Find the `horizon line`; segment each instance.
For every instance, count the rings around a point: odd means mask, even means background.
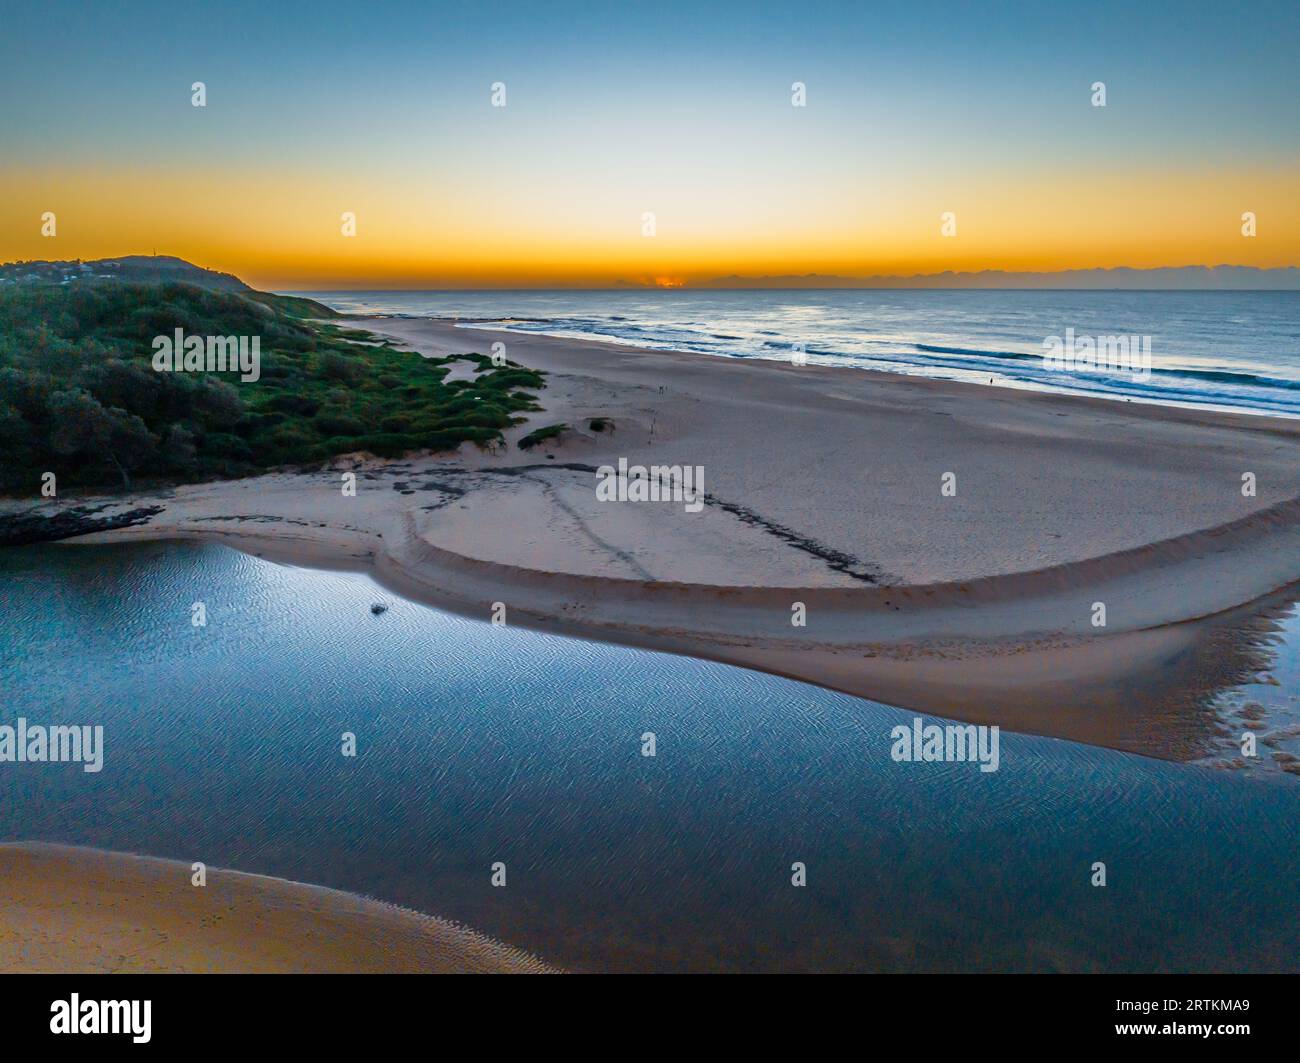
[[[558,286],[554,285],[512,286],[479,285],[452,287],[283,288],[263,289],[274,294],[307,294],[415,292],[441,293],[466,292],[682,292],[734,291],[743,292],[768,291],[808,291],[812,292],[855,291],[1107,291],[1158,292],[1166,291],[1215,293],[1260,292],[1300,292],[1300,288],[1196,287],[1113,287],[1043,286],[1023,287],[916,285],[874,286],[870,285],[850,286],[695,286],[683,285],[667,287],[649,286]]]
[[[102,258],[17,259],[0,263],[0,269],[45,264],[79,263],[91,264],[153,259],[171,261],[202,272],[220,273],[258,290],[289,293],[498,291],[513,292],[775,291],[1023,290],[1076,291],[1300,291],[1300,265],[1261,266],[1231,263],[1169,265],[1146,267],[1124,265],[1071,267],[1053,270],[1009,270],[1004,268],[950,269],[927,273],[859,274],[805,273],[721,274],[694,279],[664,273],[642,279],[618,278],[607,281],[567,283],[559,280],[485,283],[472,280],[443,279],[387,281],[379,278],[292,278],[246,279],[240,266],[202,266],[178,254],[129,252]],[[1295,282],[1283,287],[1223,284],[1225,280],[1253,281],[1271,278]],[[1171,283],[1147,285],[1141,282],[1159,277]],[[1092,283],[1077,283],[1087,277]]]

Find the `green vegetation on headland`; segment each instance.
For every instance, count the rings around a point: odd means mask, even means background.
[[[53,472],[62,487],[129,487],[139,482],[187,482],[244,476],[280,466],[316,466],[339,454],[364,451],[388,458],[419,450],[449,450],[466,441],[490,448],[502,444],[502,430],[523,420],[518,414],[541,409],[527,389],[542,388],[542,374],[509,363],[498,368],[483,354],[433,358],[395,349],[373,334],[329,323],[338,314],[310,300],[251,291],[212,290],[187,283],[137,283],[91,279],[73,283],[10,283],[0,288],[0,490],[13,495],[38,495],[44,472]],[[177,329],[192,337],[259,337],[260,363],[257,380],[241,379],[240,372],[158,372],[153,366],[155,338],[175,336]],[[458,360],[472,363],[469,379],[446,380]]]
[[[187,283],[213,290],[237,291],[249,294],[257,294],[235,276],[197,266],[175,256],[129,255],[111,259],[89,260],[46,260],[22,261],[0,264],[0,286],[36,283],[75,284],[106,280],[140,283]]]

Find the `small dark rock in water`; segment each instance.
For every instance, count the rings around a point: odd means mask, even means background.
[[[371,614],[378,615],[387,611],[388,606],[380,603],[376,603],[371,605]]]

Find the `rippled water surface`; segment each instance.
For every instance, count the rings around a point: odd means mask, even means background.
[[[971,764],[895,764],[888,732],[911,713],[713,663],[485,625],[391,598],[364,576],[284,568],[213,546],[149,544],[118,547],[44,546],[0,553],[0,722],[103,724],[105,769],[95,776],[72,765],[0,764],[0,838],[61,841],[208,863],[349,889],[459,920],[574,969],[1293,969],[1300,965],[1299,785],[1293,776],[1172,764],[1057,741],[1003,734],[1000,770],[982,774]],[[507,863],[507,888],[488,885],[493,861]],[[342,732],[356,733],[359,756],[340,756]],[[1089,885],[1094,861],[1106,862],[1108,886]],[[790,885],[792,862],[807,864],[808,886]],[[657,735],[657,757],[641,757],[641,735]],[[206,604],[207,627],[191,626],[192,603]]]

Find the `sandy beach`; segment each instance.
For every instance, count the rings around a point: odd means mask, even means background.
[[[0,844],[0,885],[6,900],[0,915],[0,972],[187,973],[543,973],[550,969],[541,961],[454,924],[352,894],[273,878],[208,867],[205,887],[192,886],[190,864],[83,848],[34,843]]]
[[[510,360],[548,373],[541,405],[496,454],[475,449],[390,462],[346,457],[324,472],[279,474],[110,499],[77,499],[44,506],[105,505],[96,516],[158,506],[141,524],[72,541],[188,538],[215,541],[282,563],[367,570],[396,593],[487,621],[501,602],[506,623],[704,657],[781,674],[938,715],[1178,759],[1195,757],[1204,723],[1188,719],[1187,707],[1209,684],[1258,667],[1247,646],[1226,636],[1300,577],[1300,422],[1089,399],[820,366],[796,366],[469,329],[423,319],[364,319],[350,324],[387,334],[426,355],[482,351],[504,341]],[[627,462],[702,467],[705,504],[698,513],[672,501],[612,503],[596,497],[597,468]],[[513,445],[526,433],[553,423],[570,426],[560,438],[526,452]],[[356,497],[341,492],[342,472],[356,473]],[[793,625],[798,602],[807,625]],[[1242,494],[1248,472],[1257,490]]]

